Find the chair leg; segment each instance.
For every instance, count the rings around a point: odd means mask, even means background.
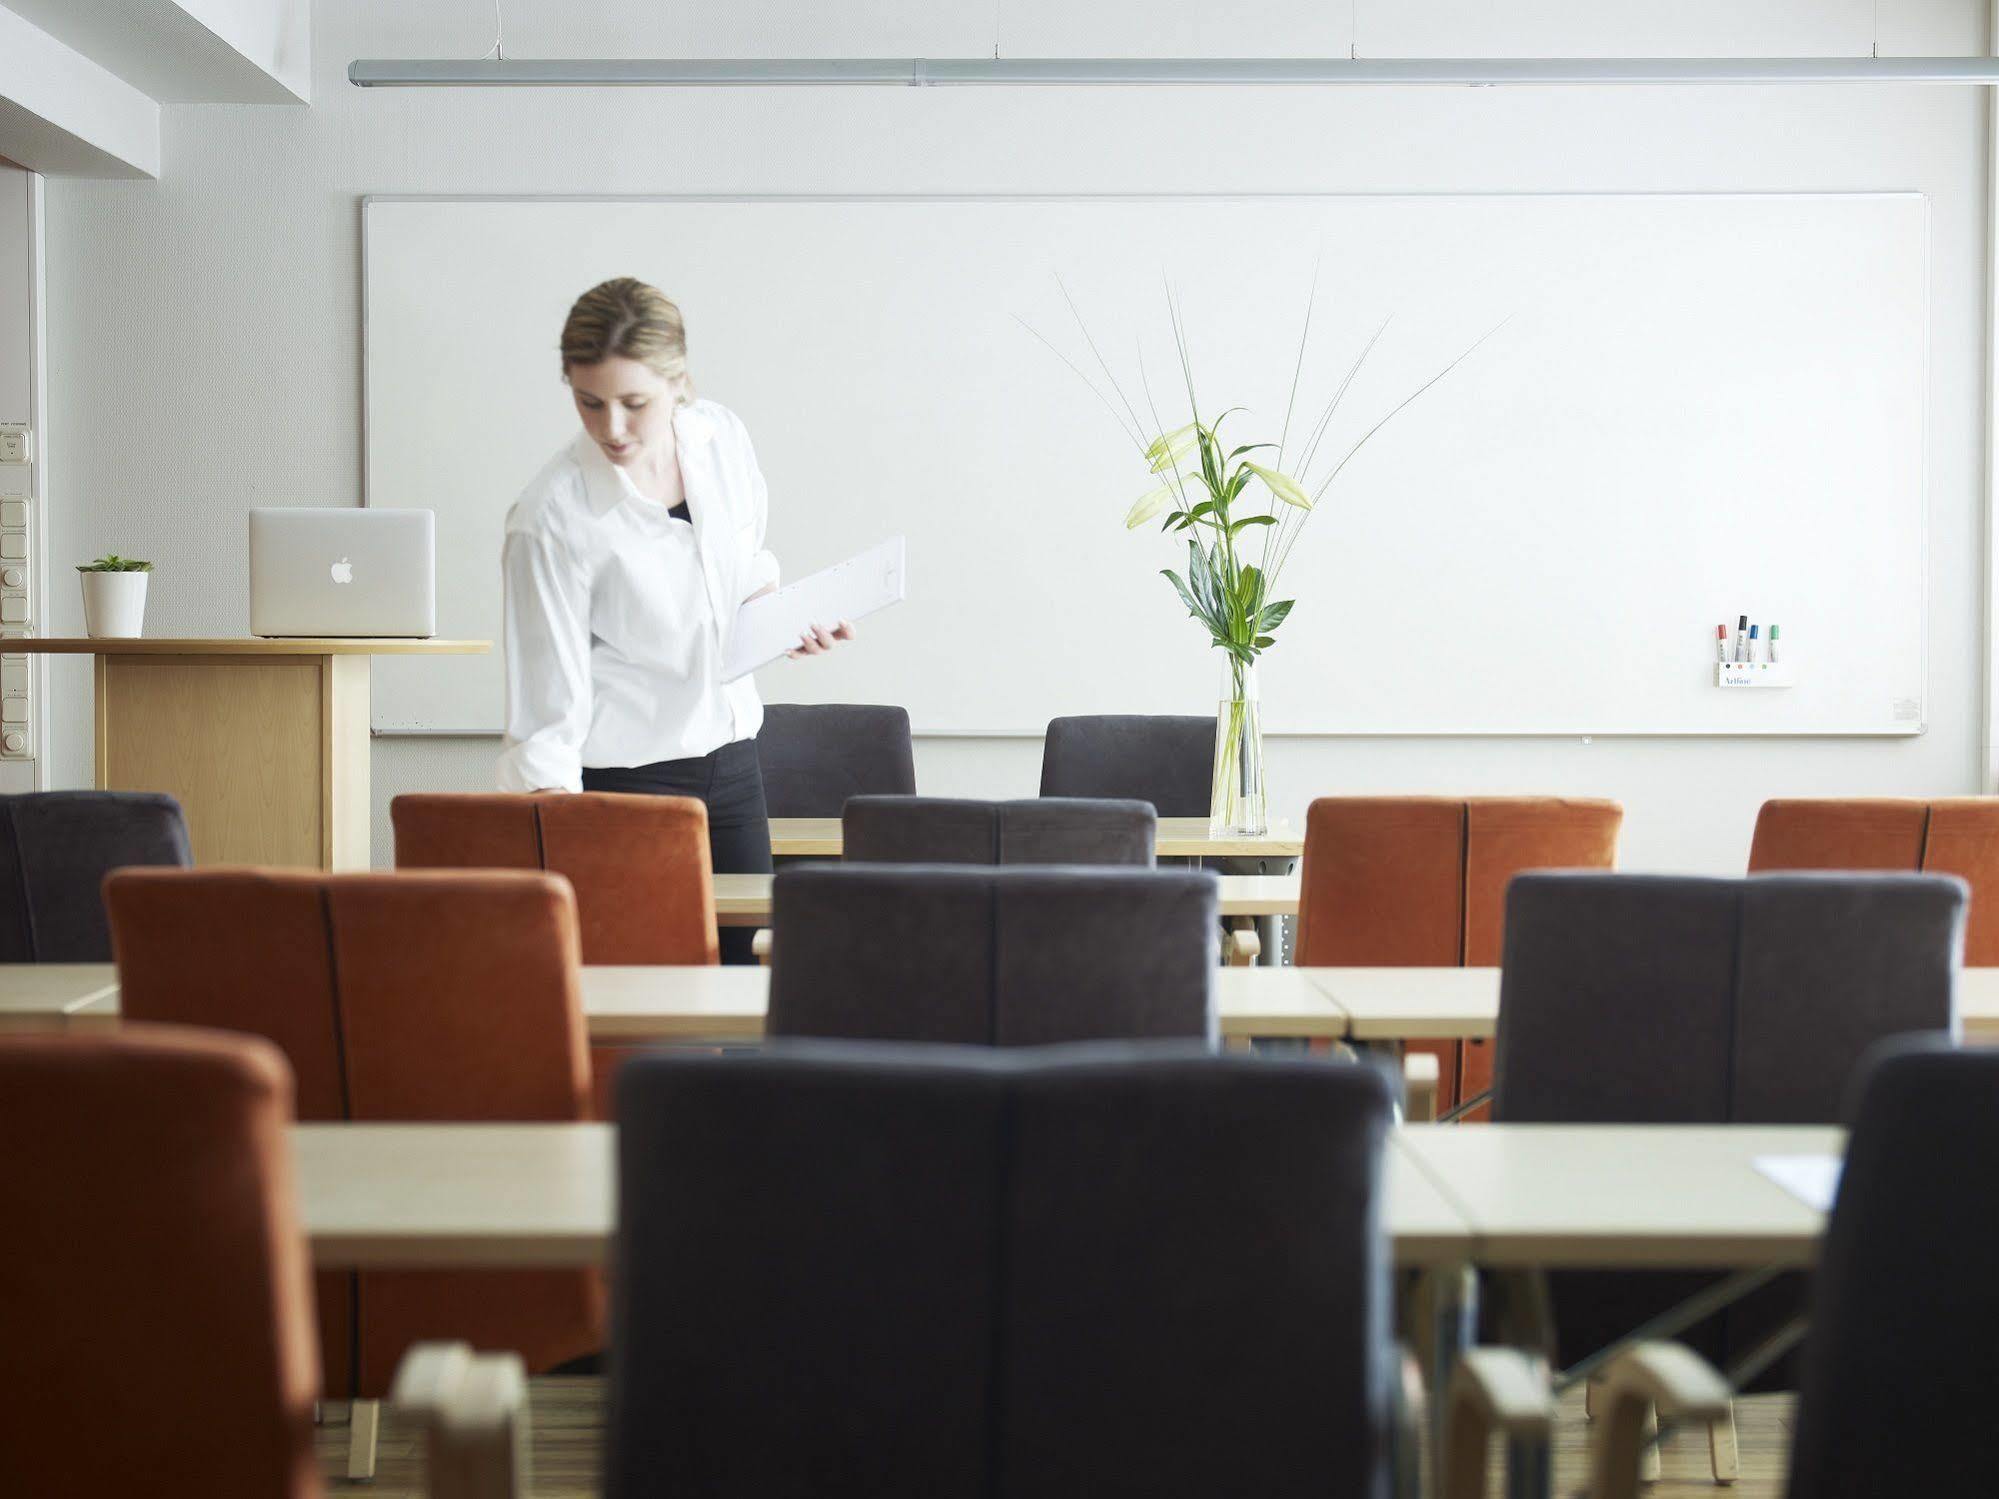
[[[356,1399],[351,1403],[349,1448],[346,1477],[350,1480],[372,1480],[375,1475],[380,1402],[374,1399]]]
[[[1584,1382],[1583,1409],[1585,1420],[1593,1422],[1596,1418],[1595,1405],[1599,1381],[1591,1377]]]
[[[1661,1478],[1662,1464],[1658,1440],[1659,1432],[1659,1420],[1656,1405],[1648,1406],[1643,1431],[1644,1447],[1640,1458],[1639,1471],[1640,1482],[1646,1484],[1656,1483]]]
[[[1736,1427],[1732,1402],[1728,1414],[1708,1424],[1708,1436],[1713,1477],[1716,1485],[1733,1485],[1739,1477],[1739,1459]]]

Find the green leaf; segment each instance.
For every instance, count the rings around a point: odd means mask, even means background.
[[[1221,605],[1221,593],[1207,556],[1197,542],[1190,540],[1189,584],[1201,608],[1201,617],[1214,624],[1224,618],[1226,612]]]
[[[1125,529],[1134,529],[1164,511],[1174,498],[1175,488],[1171,484],[1160,486],[1140,498],[1132,505],[1125,518]]]
[[[1190,614],[1198,618],[1200,612],[1187,585],[1175,571],[1168,569],[1161,572],[1170,581],[1189,610]]]
[[[1232,522],[1229,527],[1229,534],[1233,536],[1247,527],[1259,525],[1272,525],[1276,524],[1276,517],[1269,515],[1254,515]]]
[[[1313,508],[1313,502],[1305,490],[1292,478],[1257,464],[1246,462],[1243,466],[1258,477],[1278,500],[1308,511]]]
[[[1231,462],[1245,453],[1259,449],[1275,447],[1275,445],[1268,442],[1261,442],[1240,446],[1231,451],[1228,456]]]
[[[1254,643],[1259,650],[1266,649],[1275,643],[1274,638],[1267,635],[1257,636]]]
[[[1282,623],[1291,611],[1296,600],[1283,600],[1263,607],[1258,617],[1258,627],[1265,632],[1273,630]]]

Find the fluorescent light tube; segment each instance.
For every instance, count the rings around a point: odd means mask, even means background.
[[[850,85],[903,86],[1424,86],[1798,84],[1999,84],[1999,58],[1985,57],[1811,58],[1169,59],[701,59],[357,60],[349,68],[350,82],[361,87],[532,87]]]

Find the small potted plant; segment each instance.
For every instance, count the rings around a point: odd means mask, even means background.
[[[135,638],[141,636],[148,577],[152,563],[109,554],[77,567],[82,583],[86,633],[93,638]]]

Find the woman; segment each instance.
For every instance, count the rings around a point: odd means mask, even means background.
[[[707,804],[713,868],[719,873],[771,870],[767,815],[755,739],[764,714],[752,678],[721,682],[723,653],[740,604],[777,586],[778,563],[764,545],[768,494],[744,426],[730,410],[692,396],[680,311],[656,288],[627,277],[605,282],[577,299],[561,332],[561,363],[584,430],[532,481],[508,515],[503,553],[507,711],[498,779],[501,790],[592,790],[694,796]],[[815,629],[790,655],[818,655],[853,633],[844,620],[835,630]],[[750,963],[748,930],[724,928],[722,961]]]

